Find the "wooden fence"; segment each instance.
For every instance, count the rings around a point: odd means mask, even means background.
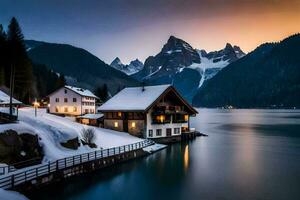
[[[0,178],[0,188],[6,189],[10,189],[16,186],[26,182],[31,181],[37,178],[42,176],[49,175],[58,171],[74,166],[79,166],[90,161],[100,160],[100,159],[112,156],[115,156],[123,153],[132,151],[146,147],[154,144],[154,142],[150,140],[143,140],[143,141],[136,143],[121,146],[102,150],[98,150],[93,152],[77,155],[70,157],[68,157],[44,164],[39,165],[36,167],[29,167],[29,169],[21,169],[11,173],[4,175]]]

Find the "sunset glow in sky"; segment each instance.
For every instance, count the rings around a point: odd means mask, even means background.
[[[148,56],[157,54],[171,34],[190,43],[193,47],[209,51],[223,48],[227,42],[240,46],[244,51],[249,52],[262,43],[276,41],[300,31],[300,0],[154,0],[70,0],[51,0],[47,1],[29,0],[24,1],[12,0],[0,0],[0,23],[6,26],[11,16],[16,16],[20,23],[26,38],[50,42],[65,43],[71,44],[88,50],[109,64],[117,56],[125,62],[138,58],[144,61]]]

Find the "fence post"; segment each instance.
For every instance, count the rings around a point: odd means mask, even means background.
[[[48,163],[48,175],[50,172],[50,160]],[[26,176],[26,171],[25,174]]]
[[[95,157],[94,155],[96,161],[96,159],[97,155],[96,157],[97,153],[97,151],[95,151]]]

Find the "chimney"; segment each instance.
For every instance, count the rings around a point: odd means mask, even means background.
[[[142,92],[146,91],[145,90],[145,82],[143,80],[142,85]]]

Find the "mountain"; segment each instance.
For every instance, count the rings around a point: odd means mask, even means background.
[[[129,63],[131,64],[127,65],[123,64],[119,58],[117,56],[112,62],[110,65],[112,67],[128,75],[131,75],[136,73],[143,69],[144,66],[142,62],[137,59],[134,60]]]
[[[194,95],[206,80],[209,79],[230,63],[235,61],[245,55],[239,47],[227,44],[225,48],[221,50],[207,53],[205,50],[199,50],[195,49],[189,44],[183,40],[170,35],[170,37],[162,49],[157,55],[148,57],[144,64],[144,68],[137,73],[131,76],[138,80],[146,82],[146,84],[173,84],[178,90],[187,100],[191,101]]]
[[[79,48],[66,44],[58,44],[42,42],[30,40],[26,40],[25,43],[27,47],[27,51],[29,56],[33,62],[39,64],[43,64],[47,66],[52,70],[60,74],[64,74],[68,84],[68,79],[74,84],[78,86],[84,86],[90,89],[94,89],[99,86],[101,86],[106,83],[111,93],[114,93],[124,86],[134,86],[139,84],[138,82],[125,74],[111,67],[98,58],[87,51],[83,49]]]
[[[193,102],[194,106],[213,107],[219,107],[231,105],[231,106],[243,108],[264,107],[300,107],[300,59],[299,55],[300,49],[300,35],[296,34],[278,43],[267,43],[260,46],[250,53],[235,62],[231,63],[203,85],[194,97]]]

